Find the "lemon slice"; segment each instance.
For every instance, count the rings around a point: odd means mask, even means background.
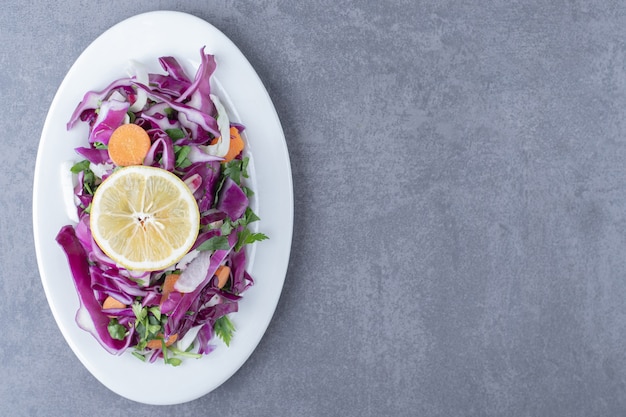
[[[93,238],[102,251],[118,264],[129,270],[154,271],[165,269],[180,260],[192,247],[198,235],[200,217],[197,202],[187,185],[173,173],[159,168],[140,165],[122,168],[116,171],[100,184],[93,197],[90,215],[90,225]]]

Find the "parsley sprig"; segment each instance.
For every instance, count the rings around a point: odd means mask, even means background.
[[[239,185],[241,185],[241,178],[248,178],[247,168],[249,164],[249,157],[245,157],[241,159],[234,159],[230,161],[223,164],[223,172],[224,178],[229,177]]]
[[[74,175],[84,171],[83,182],[83,189],[86,194],[93,195],[96,189],[99,184],[99,179],[93,172],[90,168],[90,161],[86,160],[81,160],[83,161],[78,162],[71,167],[71,171]]]
[[[164,327],[167,321],[166,315],[161,314],[160,308],[157,306],[150,307],[142,306],[139,301],[135,301],[132,305],[133,312],[136,318],[135,323],[135,331],[139,337],[139,341],[136,346],[136,350],[144,350],[150,340],[163,339],[163,335]]]
[[[249,206],[242,217],[235,221],[228,219],[225,220],[220,229],[222,235],[227,235],[236,229],[240,229],[237,233],[237,241],[234,247],[236,252],[241,250],[245,245],[268,239],[268,236],[262,233],[254,233],[249,230],[248,227],[251,223],[261,220],[253,211]]]
[[[235,328],[232,322],[229,317],[225,315],[217,319],[214,325],[214,331],[216,335],[222,339],[227,346],[229,346],[234,332],[235,332]]]

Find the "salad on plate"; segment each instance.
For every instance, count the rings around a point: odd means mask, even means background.
[[[67,123],[68,130],[86,123],[88,130],[85,145],[77,148],[78,160],[68,165],[67,179],[71,223],[59,229],[56,240],[66,254],[79,300],[76,322],[80,328],[88,332],[111,354],[121,354],[128,351],[141,360],[151,363],[160,360],[169,365],[179,366],[184,358],[199,358],[215,349],[215,336],[229,344],[235,330],[229,315],[237,311],[242,294],[254,283],[246,268],[246,246],[268,238],[265,234],[253,231],[251,224],[259,220],[251,207],[253,192],[247,185],[249,158],[246,154],[243,125],[232,120],[217,94],[212,91],[211,78],[216,66],[215,57],[201,48],[200,65],[192,79],[174,56],[158,57],[163,73],[150,73],[138,62],[131,63],[128,76],[114,80],[104,90],[87,92]]]

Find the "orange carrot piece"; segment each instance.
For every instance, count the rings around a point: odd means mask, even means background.
[[[143,128],[135,124],[129,123],[120,126],[114,130],[109,140],[108,147],[108,152],[111,159],[117,166],[141,165],[151,146],[151,141],[149,136]]]
[[[162,348],[162,341],[163,335],[159,334],[160,339],[153,339],[147,342],[146,347],[152,349],[158,349]],[[169,347],[171,345],[177,340],[178,336],[177,334],[174,334],[169,336],[165,343],[165,345]]]
[[[217,269],[215,273],[218,279],[218,285],[217,283],[218,288],[222,288],[225,285],[229,278],[230,273],[230,269],[229,267],[224,265],[220,265]]]
[[[224,157],[224,161],[222,162],[227,162],[232,160],[236,158],[242,151],[244,147],[244,143],[237,128],[231,126],[230,131],[230,144],[229,149],[227,153]],[[218,138],[216,138],[211,141],[211,145],[217,144]]]
[[[162,287],[162,294],[160,302],[162,305],[166,301],[170,294],[170,293],[174,291],[174,287],[177,281],[180,277],[180,273],[173,273],[166,276],[164,283]]]
[[[109,309],[113,309],[126,308],[127,306],[123,303],[119,301],[111,296],[108,296],[104,301],[102,306],[103,310]]]

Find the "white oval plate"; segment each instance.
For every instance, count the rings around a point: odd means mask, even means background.
[[[82,363],[102,384],[123,397],[146,404],[175,404],[190,401],[208,393],[220,385],[236,372],[253,352],[269,325],[281,293],[287,269],[293,229],[293,190],[290,164],[284,134],[271,99],[255,71],[239,49],[220,31],[208,23],[194,16],[178,12],[158,11],[138,15],[124,20],[102,34],[84,51],[70,69],[55,95],[42,131],[35,171],[33,197],[33,225],[37,259],[43,286],[54,317],[66,341]],[[73,148],[86,145],[87,128],[84,124],[67,132],[66,125],[74,109],[87,91],[101,89],[117,78],[125,76],[128,62],[134,60],[144,64],[151,72],[163,72],[158,63],[158,57],[170,55],[177,58],[192,78],[200,62],[200,50],[204,45],[207,52],[215,55],[218,67],[214,75],[218,94],[224,101],[234,120],[245,125],[250,163],[251,188],[256,192],[253,208],[262,220],[254,225],[271,239],[255,244],[249,260],[249,271],[255,280],[255,285],[245,292],[238,312],[230,316],[237,329],[229,348],[218,340],[214,341],[217,347],[212,353],[200,359],[186,359],[180,367],[174,367],[160,363],[148,364],[141,362],[128,352],[121,356],[113,356],[107,353],[91,335],[76,326],[75,316],[79,303],[65,255],[54,239],[62,226],[70,223],[62,198],[62,169],[66,160],[79,160]]]

